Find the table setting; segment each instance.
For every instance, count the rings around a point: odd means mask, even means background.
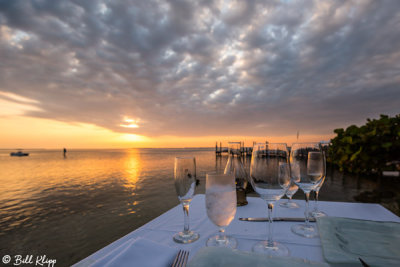
[[[400,266],[400,218],[379,204],[318,201],[318,209],[310,210],[308,204],[311,191],[319,192],[326,175],[326,164],[325,153],[319,143],[302,143],[292,144],[290,151],[285,143],[256,143],[253,148],[250,169],[247,180],[259,197],[243,196],[243,177],[243,169],[232,160],[227,163],[234,167],[225,168],[223,173],[211,172],[206,174],[205,194],[195,194],[196,178],[196,159],[192,157],[176,157],[174,167],[175,188],[180,204],[139,228],[75,264],[74,266],[177,266],[199,267],[204,266],[374,266]],[[306,200],[290,199],[298,189],[304,192]],[[233,146],[229,148],[230,157],[239,157],[236,152],[237,147]],[[286,194],[289,200],[280,199]],[[235,177],[238,172],[241,177]]]

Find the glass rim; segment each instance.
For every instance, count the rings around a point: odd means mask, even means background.
[[[286,145],[287,147],[287,143],[279,142],[275,142],[277,143],[268,142],[270,143],[266,143],[267,145],[272,144],[276,144],[280,145],[281,144],[282,145]]]
[[[206,172],[206,176],[210,175],[217,176],[223,176],[234,175],[230,173],[228,174],[226,174],[222,172],[210,171],[212,172]]]
[[[253,145],[261,144],[265,145],[274,144],[278,144],[287,145],[287,143],[281,142],[267,142],[269,143],[265,142],[258,142]]]
[[[195,159],[195,157],[193,156],[183,156],[179,157],[175,157],[175,159]]]
[[[295,144],[321,144],[321,142],[293,142],[292,145]]]
[[[287,143],[256,143],[251,147],[261,146],[261,145],[266,147],[271,146],[280,146],[278,145],[285,146],[287,148],[289,147]]]
[[[322,147],[321,143],[317,142],[295,142],[297,143],[293,143],[289,146],[292,148],[295,146],[310,147],[319,147],[322,151]]]

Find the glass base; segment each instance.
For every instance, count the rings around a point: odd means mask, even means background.
[[[239,201],[241,202],[237,201],[237,206],[244,206],[248,204],[247,200],[243,201]]]
[[[298,224],[291,227],[292,232],[303,237],[310,238],[314,238],[319,236],[318,230],[315,226],[311,225],[302,224]]]
[[[270,245],[268,241],[262,241],[255,244],[252,249],[253,252],[264,254],[276,256],[289,256],[290,253],[289,252],[288,248],[282,244],[277,242],[273,242]]]
[[[199,234],[192,231],[187,231],[189,232],[180,232],[176,234],[173,236],[173,240],[178,243],[182,243],[186,244],[187,243],[191,243],[199,239],[200,235]]]
[[[237,241],[234,237],[228,236],[223,236],[217,235],[212,237],[211,237],[207,240],[206,245],[208,247],[214,246],[215,247],[226,247],[231,248],[233,249],[237,247]]]
[[[311,211],[313,212],[309,212],[309,216],[315,218],[319,217],[323,217],[327,216],[327,214],[321,211]]]
[[[244,190],[245,189],[239,190],[237,188],[236,192],[237,200],[237,206],[244,206],[248,204],[248,202],[246,198],[246,194]]]
[[[297,203],[293,202],[285,201],[287,202],[283,202],[278,205],[281,207],[293,209],[301,208],[300,207]]]

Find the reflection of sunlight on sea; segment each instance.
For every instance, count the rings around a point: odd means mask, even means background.
[[[136,195],[136,191],[140,186],[140,174],[143,168],[143,164],[140,160],[140,153],[136,149],[127,151],[123,161],[124,163],[124,172],[122,184],[130,193],[132,197]],[[126,212],[130,214],[136,213],[135,206],[139,205],[139,201],[135,200],[126,202],[127,208]],[[122,212],[119,216],[125,216]]]
[[[143,167],[141,162],[140,161],[140,155],[136,149],[134,150],[129,150],[126,154],[124,158],[124,170],[126,174],[127,175],[123,178],[125,179],[124,186],[131,189],[134,196],[134,191],[136,188],[137,184],[139,181],[139,176],[140,172]]]

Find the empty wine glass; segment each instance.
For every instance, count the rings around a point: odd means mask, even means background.
[[[225,235],[225,227],[229,225],[236,213],[236,195],[235,176],[232,174],[221,174],[211,173],[206,175],[206,209],[208,217],[216,226],[220,227],[219,234],[208,239],[206,246],[212,246],[236,248],[237,242],[235,238]]]
[[[324,176],[321,180],[318,185],[314,190],[315,195],[314,196],[314,207],[313,211],[310,212],[310,216],[314,217],[315,218],[319,217],[328,216],[324,212],[319,210],[318,206],[319,192],[326,178],[326,157],[324,157]],[[329,144],[325,143],[321,143],[321,145],[324,155],[325,155],[326,148],[327,150]]]
[[[288,152],[286,144],[260,143],[254,145],[251,162],[250,173],[250,182],[254,189],[267,204],[268,208],[268,216],[269,220],[268,227],[268,236],[267,240],[257,243],[253,248],[254,252],[280,256],[285,256],[289,255],[289,251],[287,247],[277,242],[273,241],[272,226],[273,222],[272,213],[275,202],[283,196],[290,185],[290,171],[288,161]]]
[[[318,207],[318,203],[319,191],[323,184],[326,177],[326,175],[324,175],[324,176],[321,180],[317,187],[313,190],[315,194],[314,199],[314,209],[310,212],[310,216],[315,218],[320,217],[327,216],[327,214],[322,211],[320,211]]]
[[[306,196],[305,219],[305,224],[294,225],[291,229],[294,233],[304,237],[311,238],[318,236],[318,232],[315,226],[311,225],[309,222],[309,198],[310,192],[316,188],[325,175],[325,157],[322,151],[319,143],[294,143],[292,146],[290,156],[290,164],[292,181],[298,185],[302,189]]]
[[[291,182],[291,183],[285,194],[288,198],[289,199],[285,202],[280,203],[280,206],[286,208],[296,209],[300,207],[297,203],[293,202],[292,199],[293,195],[297,192],[299,187],[292,181]]]
[[[246,197],[246,189],[248,181],[247,174],[242,162],[241,153],[241,142],[228,142],[228,150],[229,156],[224,172],[226,174],[233,174],[235,177],[236,184],[237,206],[244,206],[248,204]]]
[[[174,176],[175,186],[178,197],[182,205],[184,214],[184,230],[174,235],[173,238],[174,241],[180,243],[190,243],[195,241],[199,238],[199,234],[194,232],[189,229],[189,206],[192,199],[195,191],[196,181],[196,161],[194,157],[176,157],[175,159]]]

